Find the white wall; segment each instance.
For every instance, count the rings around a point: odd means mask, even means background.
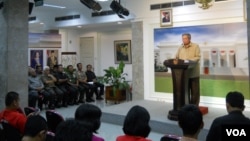
[[[94,65],[93,65],[95,69],[94,70],[97,76],[102,76],[104,75],[104,71],[102,71],[110,66],[117,66],[114,61],[114,41],[117,40],[131,40],[131,29],[129,28],[121,28],[123,29],[116,30],[112,30],[112,29],[105,31],[90,31],[70,29],[64,29],[60,30],[60,34],[62,35],[62,41],[63,39],[62,46],[62,51],[75,52],[79,53],[77,54],[78,62],[80,59],[80,55],[82,54],[79,54],[80,40],[79,42],[80,37],[94,37]],[[132,80],[132,64],[127,64],[126,63],[124,73],[128,73],[127,80]]]
[[[101,55],[100,62],[101,62],[100,66],[101,70],[106,69],[110,66],[115,66],[115,67],[119,64],[115,64],[114,49],[114,41],[117,40],[131,40],[131,29],[127,29],[127,30],[116,31],[104,32],[97,34],[99,35],[99,39],[101,47],[100,49],[101,51]],[[128,80],[132,80],[132,64],[127,64],[126,63],[124,72],[128,74],[127,79]],[[101,76],[104,75],[104,71],[101,71],[100,74]]]

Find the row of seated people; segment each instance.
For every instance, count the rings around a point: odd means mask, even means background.
[[[46,110],[46,119],[40,115],[35,111],[30,113],[26,113],[27,115],[20,110],[19,103],[20,99],[18,93],[14,92],[8,92],[5,98],[6,107],[0,114],[1,125],[5,125],[3,129],[0,128],[0,133],[0,139],[5,141],[67,141],[104,141],[104,139],[96,134],[102,122],[100,121],[102,113],[100,108],[92,104],[82,104],[76,109],[75,114],[75,118],[70,119],[66,120],[58,113],[53,110]],[[57,118],[53,119],[52,118],[49,113],[53,113],[52,115],[57,115],[60,119]],[[5,123],[12,128],[12,131],[6,128]],[[55,124],[52,122],[57,120],[59,121]],[[1,130],[5,130],[3,133]]]
[[[100,121],[102,113],[100,108],[92,104],[81,104],[76,110],[74,119],[62,121],[58,124],[55,130],[51,130],[55,133],[54,140],[55,141],[104,141],[104,139],[96,134],[102,122]],[[150,133],[151,129],[149,122],[150,120],[150,115],[146,108],[136,105],[135,104],[128,112],[125,118],[122,129],[123,129],[124,135],[117,136],[116,141],[151,141],[151,139],[147,138]],[[18,123],[18,121],[15,122],[23,126],[12,125],[15,123],[7,118],[14,115],[14,110],[11,115],[5,115],[6,119],[10,124],[19,129],[23,141],[29,141],[35,139],[38,141],[45,141],[45,133],[50,130],[47,117],[47,127],[45,121],[42,117],[38,117],[37,115],[32,115],[32,113],[26,117],[22,114],[16,111],[15,115],[18,115],[21,120],[22,118],[24,122]],[[189,137],[197,138],[199,131],[202,129],[203,125],[202,115],[197,106],[193,105],[185,105],[180,111],[179,125],[183,129],[183,133],[188,137],[183,137],[182,139]],[[12,92],[7,94],[7,98],[11,96],[13,101],[13,108],[18,108],[18,106],[15,106],[15,101],[19,100],[17,93]],[[160,141],[168,141],[165,135]]]
[[[100,118],[102,114],[101,109],[96,106],[92,104],[81,104],[76,110],[74,119],[64,121],[60,122],[55,131],[55,141],[104,141],[104,139],[96,134],[101,124]],[[239,92],[229,92],[226,96],[226,106],[228,114],[217,118],[214,120],[208,133],[206,140],[209,141],[222,140],[222,126],[229,125],[246,125],[250,126],[250,119],[243,115],[244,105],[244,96]],[[122,127],[124,134],[117,137],[115,141],[152,141],[151,139],[147,138],[151,130],[150,124],[149,123],[150,119],[150,115],[146,108],[136,105],[135,104],[128,112],[126,116]],[[204,126],[203,117],[201,112],[198,106],[190,104],[187,104],[182,107],[179,112],[178,119],[178,124],[183,132],[183,136],[178,138],[170,136],[164,136],[159,140],[164,141],[197,141],[199,133]],[[19,95],[15,92],[9,92],[6,96],[6,109],[0,113],[0,119],[4,119],[8,121],[11,125],[19,130],[22,135],[27,136],[25,133],[25,125],[27,121],[27,117],[26,117],[18,111],[19,107]]]
[[[77,70],[75,71],[72,65],[67,66],[67,72],[64,72],[64,69],[62,65],[57,65],[52,69],[48,67],[44,67],[42,72],[41,66],[37,66],[35,70],[29,67],[29,107],[35,107],[38,99],[38,106],[42,111],[43,107],[43,103],[48,104],[48,109],[53,109],[56,107],[60,107],[62,106],[67,107],[67,105],[70,105],[87,102],[93,102],[94,100],[92,97],[95,92],[97,100],[103,100],[102,96],[104,92],[104,85],[98,82],[97,82],[95,73],[92,70],[92,66],[87,64],[87,70],[86,72],[82,70],[82,64],[78,62],[77,66]],[[83,98],[86,97],[86,100]],[[100,89],[98,92],[98,88]]]

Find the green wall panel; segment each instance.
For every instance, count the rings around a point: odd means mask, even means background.
[[[158,92],[162,92],[173,93],[173,89],[172,78],[168,77],[156,77],[155,80],[155,91]]]
[[[200,82],[200,92],[202,96],[221,97],[225,97],[226,95],[229,91],[238,91],[243,93],[245,97],[245,99],[250,99],[249,88],[249,81],[230,80],[206,79],[201,79]],[[172,83],[172,78],[168,77],[161,77],[157,76],[156,78],[155,76],[155,91],[158,92],[162,92],[171,93],[173,92]]]

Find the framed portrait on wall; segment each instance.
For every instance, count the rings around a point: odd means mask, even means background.
[[[55,64],[56,66],[58,64],[58,60],[59,52],[58,50],[53,50],[55,49],[51,50],[53,49],[49,50],[46,50],[46,53],[47,57],[46,55],[47,61],[46,60],[47,63],[45,64],[51,68],[53,68]]]
[[[34,49],[30,49],[30,58],[29,56],[30,60],[30,67],[34,68],[35,70],[36,66],[41,66],[43,69],[43,50],[41,49],[42,50],[38,49],[39,50]]]
[[[163,27],[168,26],[172,26],[172,9],[162,9],[164,10],[160,10],[160,26]]]
[[[131,64],[132,62],[131,47],[131,40],[116,40],[118,41],[114,41],[114,50],[115,64],[119,64],[121,62],[119,61],[123,61],[126,64]]]

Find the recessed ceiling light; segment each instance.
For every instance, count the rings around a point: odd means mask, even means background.
[[[78,28],[82,28],[82,26],[77,26]]]
[[[97,1],[104,2],[109,0],[95,0]]]
[[[123,23],[119,21],[118,23],[117,21],[117,24],[121,24]]]
[[[45,4],[43,4],[43,6],[47,7],[58,8],[63,9],[67,7],[55,5]]]
[[[45,23],[41,22],[40,24],[43,25]]]

